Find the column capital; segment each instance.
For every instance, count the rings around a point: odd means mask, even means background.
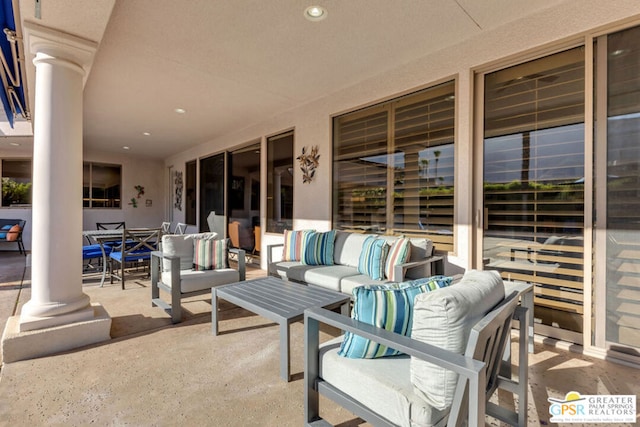
[[[82,68],[87,76],[93,61],[94,56],[98,46],[96,42],[66,33],[28,21],[24,21],[23,29],[25,36],[25,46],[31,54],[35,55],[42,54],[74,63]]]

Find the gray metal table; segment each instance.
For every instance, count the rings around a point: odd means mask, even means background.
[[[278,323],[280,327],[280,376],[286,381],[290,381],[290,324],[303,319],[305,309],[313,307],[335,308],[340,306],[343,315],[349,316],[350,295],[317,287],[303,285],[286,281],[272,277],[264,277],[212,288],[212,335],[218,335],[218,299],[220,298]]]

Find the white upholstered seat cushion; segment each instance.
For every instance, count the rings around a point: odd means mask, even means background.
[[[409,378],[410,362],[410,357],[405,355],[373,359],[351,359],[338,356],[338,350],[343,337],[339,337],[321,345],[320,356],[320,377],[330,384],[354,398],[398,426],[430,426],[435,424],[447,414],[449,410],[441,411],[430,406],[415,392]]]
[[[181,292],[185,293],[208,289],[219,285],[231,283],[239,281],[239,272],[231,268],[223,268],[225,269],[198,271],[189,269],[180,271],[181,288]],[[171,272],[163,272],[161,278],[162,282],[171,287]]]

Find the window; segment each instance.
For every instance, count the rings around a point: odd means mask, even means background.
[[[484,259],[488,262],[487,267],[500,270],[503,278],[529,282],[535,285],[535,316],[546,326],[577,332],[582,332],[583,296],[583,278],[585,170],[585,128],[584,124],[585,98],[585,67],[584,48],[579,47],[484,75]]]
[[[452,81],[402,98],[334,118],[334,155],[333,220],[335,228],[362,230],[380,233],[424,236],[432,239],[439,250],[453,250],[455,82]]]
[[[185,168],[186,170],[185,175],[185,221],[187,224],[194,225],[196,224],[196,174],[196,160],[193,160],[186,163]]]
[[[88,208],[121,208],[121,165],[113,165],[85,162],[83,166],[83,207]]]
[[[281,233],[286,229],[291,229],[293,226],[293,149],[294,135],[293,130],[285,133],[267,138],[267,232]]]
[[[32,160],[12,160],[4,159],[2,162],[2,206],[7,207],[25,205],[31,205],[32,185]]]

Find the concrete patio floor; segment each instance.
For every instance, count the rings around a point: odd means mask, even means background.
[[[287,384],[279,378],[278,328],[270,321],[229,304],[221,305],[221,334],[215,338],[210,331],[211,296],[192,297],[185,304],[185,321],[174,326],[164,310],[151,306],[149,281],[143,276],[127,282],[127,289],[122,291],[119,284],[99,286],[99,275],[84,280],[83,289],[93,302],[100,302],[112,317],[111,341],[47,357],[4,364],[0,371],[0,426],[80,426],[91,425],[169,426],[178,425],[224,426],[303,426],[303,327],[301,323],[292,324],[292,370],[295,379]],[[583,394],[640,394],[640,370],[588,357],[537,341],[530,363],[528,425],[549,425],[549,397],[563,399],[570,390]],[[0,326],[3,330],[8,317],[17,313],[30,296],[30,282],[25,270],[25,257],[16,253],[0,252]],[[344,427],[366,424],[335,404],[323,399],[320,411],[328,421]],[[501,392],[494,399],[504,405],[513,405],[512,396]],[[263,275],[265,271],[250,269],[248,277]],[[335,331],[325,330],[322,337],[334,336]]]

